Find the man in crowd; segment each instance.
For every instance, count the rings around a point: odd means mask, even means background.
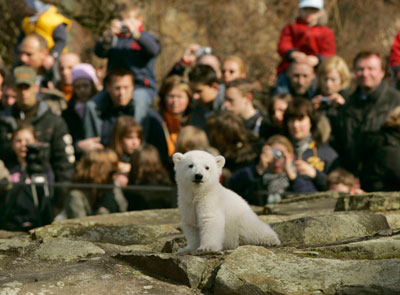
[[[341,165],[351,172],[357,175],[363,160],[362,154],[368,133],[378,131],[386,121],[390,113],[395,107],[400,105],[400,92],[390,87],[384,79],[385,75],[385,64],[383,59],[378,52],[368,51],[364,51],[357,54],[353,62],[355,77],[357,88],[348,101],[341,110],[336,123],[339,128],[335,128],[338,134],[334,134],[335,140],[333,146],[339,153]]]
[[[68,53],[64,53],[60,56],[58,65],[60,80],[57,85],[57,88],[63,92],[67,101],[69,101],[72,96],[73,91],[72,80],[72,68],[81,62],[80,56],[79,55],[75,53],[70,52]]]
[[[289,87],[278,87],[274,91],[279,94],[285,93],[291,94],[294,98],[298,97],[302,97],[308,99],[313,99],[315,92],[315,87],[314,83],[315,79],[315,72],[313,67],[307,63],[303,62],[299,62],[293,61],[290,65],[287,73],[289,81]]]
[[[105,79],[105,89],[87,102],[86,109],[83,121],[84,125],[85,140],[78,142],[78,147],[81,151],[86,152],[97,149],[102,148],[110,143],[112,128],[119,115],[129,115],[134,117],[135,111],[134,102],[132,98],[134,90],[134,77],[131,71],[123,68],[117,68],[109,71]]]
[[[42,101],[37,99],[38,85],[35,83],[37,78],[34,69],[26,66],[20,66],[15,68],[13,74],[16,86],[17,102],[0,114],[0,119],[2,122],[0,129],[0,158],[4,161],[10,160],[11,146],[11,135],[13,130],[22,125],[33,125],[38,142],[49,143],[49,149],[46,156],[54,173],[56,182],[66,182],[72,180],[74,168],[73,164],[75,160],[74,151],[72,144],[72,137],[69,135],[67,126],[62,118],[52,113],[47,104]]]

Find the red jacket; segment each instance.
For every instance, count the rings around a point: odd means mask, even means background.
[[[277,69],[278,75],[284,71],[289,65],[290,60],[288,59],[288,55],[293,51],[300,51],[305,53],[308,55],[317,55],[319,58],[332,56],[336,54],[336,48],[334,32],[326,26],[322,26],[318,25],[314,26],[309,26],[299,17],[294,24],[290,24],[284,27],[282,31],[278,45],[278,52],[282,58],[282,60]]]
[[[393,70],[397,73],[400,69],[400,31],[395,37],[391,48],[390,57],[390,64]]]

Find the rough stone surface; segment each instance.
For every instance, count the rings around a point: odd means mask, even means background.
[[[80,258],[84,258],[92,255],[101,254],[105,254],[105,251],[92,243],[83,241],[73,241],[65,239],[59,239],[42,243],[36,253],[39,259],[44,260],[61,260],[68,261]]]
[[[359,206],[347,207],[348,212],[333,212],[337,202],[348,197],[335,193],[320,193],[290,196],[280,203],[263,207],[252,207],[262,220],[269,223],[278,233],[283,243],[283,247],[269,248],[250,246],[242,246],[235,250],[215,253],[199,253],[195,255],[176,255],[176,251],[187,243],[179,227],[180,216],[177,209],[148,210],[83,218],[58,222],[48,226],[32,230],[29,234],[0,231],[0,295],[21,294],[83,294],[87,295],[110,294],[257,294],[277,294],[281,295],[320,294],[350,295],[361,294],[400,294],[400,211],[387,200],[395,201],[396,194],[375,194],[360,200]],[[379,199],[382,204],[380,211],[370,201]]]
[[[148,244],[163,236],[170,234],[179,232],[175,227],[167,224],[163,225],[151,224],[134,224],[118,226],[114,225],[92,225],[84,226],[80,224],[58,224],[60,223],[36,229],[31,231],[35,239],[43,239],[57,237],[63,237],[68,238],[72,237],[94,242],[112,243],[121,245],[142,244]]]
[[[369,261],[362,261],[313,258],[308,258],[252,246],[242,246],[229,255],[221,266],[216,278],[214,294],[289,294],[293,295],[308,294],[350,294],[348,290],[357,288],[358,294],[400,294],[400,276],[393,274],[400,274],[400,259]]]
[[[277,232],[283,245],[290,246],[295,246],[314,245],[334,242],[351,238],[365,236],[373,234],[378,231],[390,228],[384,216],[379,214],[356,212],[353,213],[339,213],[322,216],[307,217],[289,221],[272,224],[272,228]]]
[[[335,211],[346,211],[363,210],[367,210],[373,212],[377,212],[395,210],[400,210],[400,192],[382,193],[384,192],[376,192],[359,195],[349,195],[340,197],[337,202],[336,206]]]

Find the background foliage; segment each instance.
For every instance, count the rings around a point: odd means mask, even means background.
[[[183,0],[141,0],[144,6],[146,29],[159,37],[162,47],[162,53],[158,60],[156,68],[158,77],[162,77],[180,57],[185,47],[194,42],[211,46],[215,54],[222,58],[229,55],[238,55],[246,61],[250,75],[266,84],[273,83],[275,70],[279,60],[276,49],[281,29],[286,24],[295,20],[298,0],[199,0],[195,1]],[[325,0],[328,24],[335,32],[336,36],[338,55],[344,57],[349,64],[356,53],[362,49],[373,48],[388,56],[393,38],[400,29],[400,2],[396,0]],[[92,49],[96,36],[102,32],[115,14],[116,1],[102,0],[49,0],[44,2],[52,3],[58,6],[64,14],[74,20],[74,25],[69,34],[69,50],[79,52],[85,60],[97,64],[105,63],[93,56]],[[19,25],[25,14],[24,1],[0,0],[0,54],[6,64],[10,66],[16,57],[16,41],[19,31]]]

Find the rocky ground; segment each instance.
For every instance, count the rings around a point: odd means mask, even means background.
[[[322,294],[400,294],[400,193],[374,193],[357,196],[340,195],[335,193],[300,195],[286,199],[279,204],[254,209],[264,221],[270,223],[280,236],[283,246],[272,248],[244,245],[234,250],[196,255],[175,255],[176,250],[186,244],[179,227],[179,212],[175,209],[140,211],[63,221],[33,230],[29,234],[0,231],[0,295],[29,294],[195,294]]]

